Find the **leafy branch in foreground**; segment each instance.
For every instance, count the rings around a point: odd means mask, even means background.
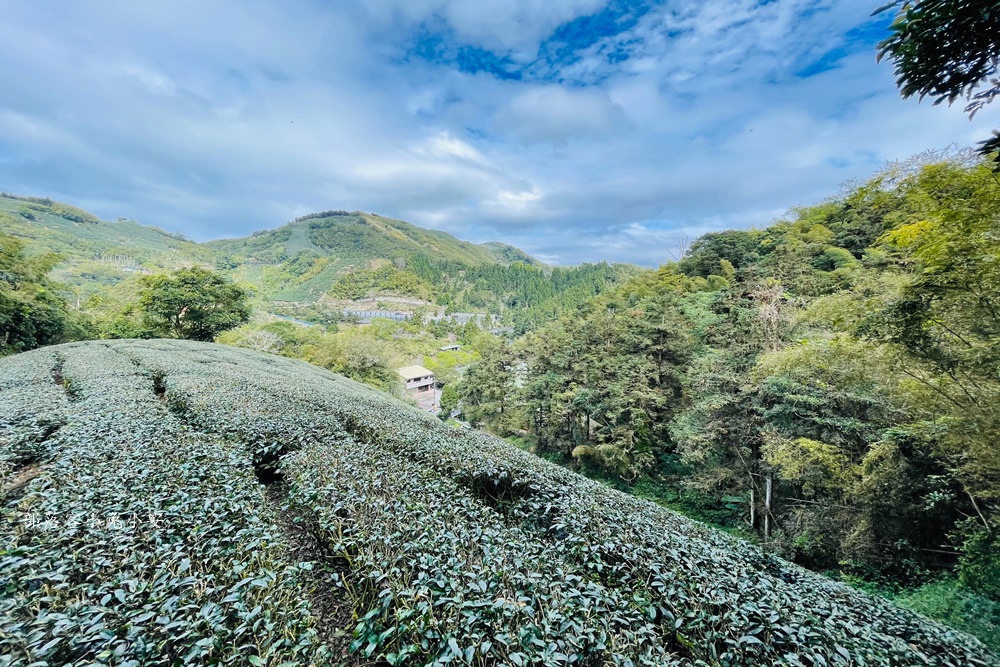
[[[1000,94],[1000,78],[996,77],[1000,55],[1000,2],[993,0],[896,0],[877,9],[875,15],[900,7],[890,29],[892,34],[878,45],[878,60],[888,57],[894,62],[897,85],[903,98],[931,96],[935,105],[947,101],[949,105],[964,97],[968,102],[965,111],[972,117]],[[994,136],[980,143],[980,153],[990,155],[1000,150],[1000,132],[994,131]],[[994,157],[995,170],[1000,170],[1000,153]]]

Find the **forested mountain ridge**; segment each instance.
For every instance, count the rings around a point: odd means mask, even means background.
[[[405,222],[359,212],[333,211],[311,214],[277,228],[259,231],[247,237],[197,243],[180,236],[122,218],[108,223],[83,210],[45,198],[16,196],[0,193],[0,231],[27,240],[34,252],[58,252],[67,264],[58,268],[56,278],[74,285],[122,277],[130,271],[151,271],[199,263],[232,272],[249,263],[259,270],[244,272],[243,277],[263,291],[269,291],[264,283],[253,279],[263,265],[285,269],[292,275],[304,265],[315,272],[315,260],[326,259],[327,288],[338,272],[356,264],[363,266],[373,260],[404,260],[419,256],[434,262],[454,262],[468,266],[518,261],[535,266],[544,266],[521,250],[500,243],[472,244],[440,231],[420,228]]]
[[[504,433],[524,433],[535,450],[750,535],[799,563],[895,590],[953,576],[960,586],[947,605],[954,617],[983,620],[979,633],[1000,642],[1000,604],[1000,552],[1000,447],[1000,223],[1000,184],[987,166],[960,156],[947,162],[895,165],[823,204],[799,209],[767,228],[710,233],[693,242],[685,258],[639,276],[511,345],[499,341],[467,374],[461,391],[468,418]]]
[[[402,298],[440,312],[444,309],[493,313],[521,333],[567,310],[637,271],[636,266],[606,263],[551,269],[516,247],[498,242],[472,244],[438,230],[430,230],[374,214],[337,210],[308,214],[278,228],[258,231],[250,236],[197,243],[175,234],[124,219],[108,223],[82,210],[49,199],[2,194],[0,198],[0,233],[20,239],[30,255],[57,253],[51,279],[67,287],[69,300],[85,308],[89,298],[99,309],[122,300],[115,292],[131,294],[136,276],[196,265],[210,268],[254,289],[257,308],[325,322],[338,318],[345,301],[370,300],[369,311],[378,298]]]
[[[406,222],[369,213],[341,211],[308,214],[280,227],[256,232],[248,237],[210,241],[204,244],[221,255],[238,257],[248,262],[277,263],[292,259],[304,251],[351,260],[390,259],[424,256],[435,260],[454,261],[470,266],[497,263],[504,250],[509,248],[515,252],[514,259],[536,265],[543,265],[522,251],[500,244],[475,244],[460,240],[445,232],[421,228]]]

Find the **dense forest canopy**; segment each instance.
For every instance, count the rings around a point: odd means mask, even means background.
[[[951,570],[974,595],[1000,600],[1000,451],[995,444],[1000,422],[1000,183],[988,167],[963,153],[944,161],[895,164],[830,201],[801,209],[765,228],[706,234],[693,243],[684,258],[638,276],[513,344],[500,343],[467,373],[462,389],[467,414],[497,432],[524,434],[538,454],[576,463],[589,471],[682,505],[712,520],[753,534],[781,553],[807,566],[894,585],[915,584]]]

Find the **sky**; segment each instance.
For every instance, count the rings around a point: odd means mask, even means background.
[[[606,260],[655,266],[675,256],[705,231],[765,226],[794,207],[818,203],[890,162],[930,149],[973,145],[1000,124],[1000,108],[989,108],[970,122],[960,108],[899,99],[890,62],[876,63],[875,44],[887,34],[888,17],[869,16],[881,0],[505,0],[325,0],[173,0],[169,2],[0,0],[5,36],[0,42],[0,191],[48,196],[112,220],[123,216],[202,240],[248,234],[317,210],[363,210],[446,231],[473,242],[504,241],[554,265]]]

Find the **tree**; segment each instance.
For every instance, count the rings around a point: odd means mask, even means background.
[[[450,418],[456,407],[458,407],[460,400],[456,386],[452,384],[448,384],[442,390],[440,400],[440,415],[441,419],[446,420]]]
[[[203,341],[211,341],[221,332],[247,322],[252,311],[249,301],[250,294],[247,290],[208,270],[196,267],[179,269],[169,274],[162,274],[143,277],[139,300],[139,307],[146,322],[153,331],[160,335]]]
[[[284,342],[279,334],[270,331],[262,330],[254,330],[245,334],[240,341],[241,346],[261,352],[276,353],[280,352]]]
[[[458,390],[463,406],[463,412],[467,419],[474,424],[482,424],[501,433],[504,429],[505,411],[510,403],[515,383],[514,354],[509,344],[504,340],[490,337],[484,340],[480,359],[469,367]]]
[[[333,369],[338,372],[358,381],[381,387],[388,390],[398,378],[392,370],[393,365],[391,346],[386,341],[356,333],[345,337],[340,341],[339,358]]]
[[[45,276],[60,258],[51,252],[37,257],[28,257],[24,252],[24,244],[13,236],[0,235],[0,354],[23,351],[44,345],[61,342],[68,338],[75,322],[65,303]]]
[[[921,99],[930,95],[936,104],[946,101],[951,104],[963,96],[968,102],[965,111],[972,116],[1000,95],[1000,78],[995,77],[1000,59],[1000,3],[995,0],[895,0],[873,12],[878,14],[898,6],[900,10],[890,28],[892,34],[878,45],[878,60],[887,56],[894,62],[897,85],[904,99],[916,95]],[[986,156],[1000,149],[1000,132],[994,131],[994,136],[980,143],[980,152]],[[1000,170],[1000,152],[994,158],[996,170]],[[986,82],[986,87],[976,92]]]

